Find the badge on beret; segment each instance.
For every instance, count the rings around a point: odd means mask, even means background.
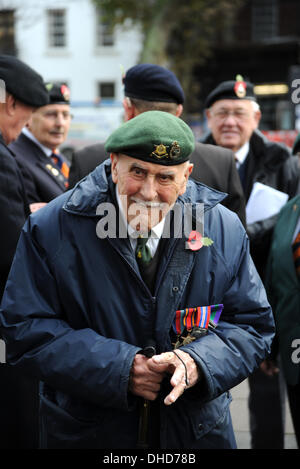
[[[246,90],[247,86],[245,82],[244,83],[243,78],[241,75],[237,75],[236,80],[236,82],[234,86],[234,91],[237,97],[240,98],[244,98],[246,95]]]
[[[180,147],[179,143],[176,141],[174,141],[171,147],[169,153],[168,150],[169,146],[165,146],[164,144],[155,145],[155,149],[152,153],[152,156],[154,156],[159,159],[166,158],[175,159],[179,158],[181,150]]]
[[[65,100],[68,101],[70,100],[70,91],[68,87],[64,84],[61,87],[61,92],[64,97]]]
[[[175,140],[172,144],[170,151],[170,158],[173,159],[177,159],[180,155],[180,146],[178,142],[176,141]]]
[[[161,158],[168,157],[167,147],[165,145],[161,144],[157,145],[155,145],[155,149],[152,153],[152,155],[160,159]]]

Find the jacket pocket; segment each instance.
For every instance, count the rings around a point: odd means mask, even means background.
[[[201,402],[198,399],[188,398],[188,391],[183,398],[179,398],[176,406],[166,409],[166,424],[163,441],[167,448],[211,448],[227,447],[226,441],[231,440],[231,427],[229,410],[229,406],[232,398],[229,392],[225,393],[213,400],[205,403]],[[230,442],[228,447],[234,447],[234,441]]]
[[[101,428],[101,423],[91,422],[77,419],[44,395],[40,395],[40,444],[42,448],[86,448],[93,444],[97,434]]]
[[[40,397],[40,447],[45,448],[52,449],[56,448],[60,449],[90,449],[113,448],[132,448],[136,445],[138,426],[138,416],[136,410],[125,412],[112,408],[101,408],[97,406],[93,406],[94,412],[92,412],[92,407],[87,404],[76,402],[74,406],[68,402],[65,407],[50,396],[43,394]]]
[[[206,434],[213,430],[217,426],[222,424],[228,412],[230,403],[231,403],[232,399],[230,392],[226,392],[217,398],[213,400],[208,402],[201,406],[200,412],[195,412],[191,414],[192,423],[194,431],[195,438],[197,439],[201,438]]]

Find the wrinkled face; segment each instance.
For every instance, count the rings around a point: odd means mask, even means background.
[[[29,129],[41,144],[53,150],[63,143],[67,137],[68,132],[71,120],[70,107],[68,104],[50,104],[37,109],[33,114],[28,126]]]
[[[27,105],[17,100],[11,95],[7,93],[6,102],[1,104],[1,108],[5,111],[5,118],[2,123],[1,128],[2,135],[4,140],[7,145],[17,139],[22,129],[28,122],[35,108]]]
[[[111,154],[112,168],[112,175],[113,181],[117,186],[124,212],[127,216],[127,221],[136,231],[146,232],[159,223],[166,215],[176,202],[177,198],[185,192],[188,178],[194,166],[188,162],[173,166],[165,166],[142,161],[125,155],[117,154]]]
[[[208,125],[211,130],[212,134],[217,145],[230,149],[235,152],[245,144],[250,139],[253,132],[258,126],[261,115],[260,110],[254,110],[253,103],[249,100],[226,99],[217,101],[205,112],[208,120]]]

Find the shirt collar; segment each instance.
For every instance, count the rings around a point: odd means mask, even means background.
[[[235,157],[239,165],[243,164],[249,152],[249,141],[248,141],[235,153]]]
[[[138,236],[137,232],[128,223],[124,213],[117,186],[116,184],[116,196],[119,209],[120,212],[124,222],[127,227],[128,234],[130,238],[136,239]],[[163,236],[162,235],[165,223],[165,218],[163,218],[156,226],[152,227],[151,232],[151,237],[159,239]]]
[[[26,126],[22,129],[22,133],[27,137],[30,139],[39,146],[46,156],[50,157],[53,153],[53,151],[49,148],[40,143],[36,138],[29,130]]]

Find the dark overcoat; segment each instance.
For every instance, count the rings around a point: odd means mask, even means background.
[[[300,215],[300,194],[289,201],[280,212],[277,223],[274,230],[273,238],[268,267],[267,288],[269,297],[272,304],[276,323],[279,348],[284,372],[288,385],[296,385],[300,380],[300,366],[296,359],[292,359],[293,354],[297,355],[297,347],[298,349],[298,358],[300,354],[300,282],[297,276],[294,263],[292,251],[292,240]]]
[[[19,364],[43,382],[41,400],[42,446],[77,448],[136,448],[139,417],[139,399],[128,391],[130,371],[135,355],[152,339],[158,354],[172,349],[171,332],[176,310],[190,307],[223,304],[224,308],[217,328],[209,330],[205,336],[183,347],[193,358],[201,370],[201,380],[170,406],[164,406],[163,399],[170,390],[169,377],[165,378],[158,400],[160,411],[160,448],[234,448],[235,444],[229,412],[230,396],[229,390],[248,376],[267,355],[274,333],[273,317],[263,286],[249,254],[248,236],[236,215],[218,203],[224,195],[201,184],[189,181],[185,194],[178,199],[179,208],[189,206],[195,224],[197,220],[196,204],[204,204],[204,234],[214,242],[196,251],[189,249],[179,223],[165,242],[161,255],[153,295],[142,279],[128,238],[100,236],[99,226],[105,222],[106,210],[115,207],[115,187],[111,180],[110,165],[108,161],[98,167],[71,191],[57,198],[31,216],[24,228],[7,285],[0,312],[1,331],[6,340],[8,361],[12,364]]]
[[[14,153],[18,164],[22,172],[26,192],[29,203],[44,202],[48,202],[66,191],[65,180],[60,170],[35,142],[22,133],[21,133],[17,140],[10,144],[9,146]]]

